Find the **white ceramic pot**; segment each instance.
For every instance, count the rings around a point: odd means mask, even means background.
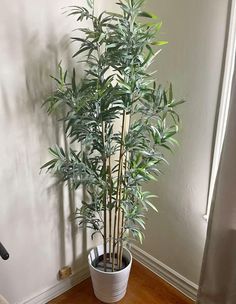
[[[123,250],[123,256],[127,262],[127,266],[123,269],[119,271],[113,272],[105,272],[100,270],[93,266],[93,261],[97,259],[99,256],[103,255],[104,249],[102,244],[91,250],[88,256],[89,267],[94,291],[96,297],[101,301],[105,303],[113,303],[118,301],[122,299],[126,292],[129,277],[132,261],[132,256],[129,250],[125,248]]]

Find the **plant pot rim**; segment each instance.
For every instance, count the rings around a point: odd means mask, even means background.
[[[130,264],[131,266],[132,260],[132,255],[129,249],[126,248],[128,247],[124,247],[123,250],[128,252],[127,253],[129,254],[130,258],[128,263],[126,267],[120,270],[119,270],[112,272],[107,272],[100,270],[92,265],[91,260],[89,256],[91,251],[95,249],[100,246],[104,246],[102,245],[98,245],[90,249],[88,256],[88,258],[89,266],[95,270],[96,271],[103,274],[109,275],[113,275],[117,273],[121,273],[123,271],[128,267],[129,267]]]

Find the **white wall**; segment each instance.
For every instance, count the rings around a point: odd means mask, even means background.
[[[71,225],[69,220],[70,210],[74,210],[73,202],[68,202],[68,193],[59,186],[54,185],[54,180],[44,173],[39,175],[39,167],[49,159],[48,147],[58,142],[58,131],[50,118],[46,115],[46,109],[41,107],[43,100],[51,90],[52,82],[49,75],[54,73],[56,64],[63,58],[65,64],[71,55],[68,36],[77,25],[73,18],[67,18],[60,9],[75,2],[64,0],[55,1],[41,0],[19,0],[12,2],[1,0],[0,21],[0,135],[1,142],[0,149],[0,241],[7,247],[11,258],[7,261],[0,260],[0,293],[6,297],[11,304],[18,303],[28,299],[57,284],[57,273],[60,267],[71,263],[79,272],[85,263],[86,257],[81,253],[86,251],[87,247],[91,246],[81,232],[72,226],[76,234],[76,241],[72,241]]]
[[[169,44],[165,46],[157,62],[158,78],[162,84],[172,81],[176,96],[186,99],[187,103],[183,105],[180,111],[182,122],[182,128],[178,137],[181,146],[176,149],[175,155],[167,155],[171,165],[165,169],[165,174],[159,178],[158,182],[148,188],[158,195],[160,199],[156,200],[160,215],[153,214],[149,215],[145,241],[142,249],[193,282],[198,283],[204,245],[207,222],[203,218],[206,208],[212,147],[214,123],[219,90],[226,25],[228,1],[214,0],[157,0],[148,2],[147,9],[158,15],[163,22],[163,27],[161,33],[161,40],[168,40]]]

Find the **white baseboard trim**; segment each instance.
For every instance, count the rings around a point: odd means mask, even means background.
[[[131,250],[133,257],[139,262],[173,286],[181,292],[190,298],[196,301],[198,286],[175,271],[163,263],[159,261],[146,252],[134,245],[132,245]],[[34,296],[29,299],[22,301],[16,304],[44,304],[65,292],[89,277],[89,269],[87,265],[85,265],[77,272],[67,279],[59,282],[53,286],[50,287],[44,290],[37,295]]]
[[[84,280],[89,277],[89,270],[88,265],[84,266],[77,272],[72,275],[67,279],[61,281],[54,285],[44,290],[40,293],[39,294],[32,297],[17,304],[44,304],[51,300],[67,291]]]
[[[135,259],[153,272],[187,296],[195,301],[197,296],[198,286],[175,271],[149,254],[138,247],[132,244],[131,251],[134,258]]]

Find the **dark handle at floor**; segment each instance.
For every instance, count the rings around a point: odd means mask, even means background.
[[[9,258],[9,254],[5,248],[0,241],[0,257],[1,255],[2,259],[7,260]]]

